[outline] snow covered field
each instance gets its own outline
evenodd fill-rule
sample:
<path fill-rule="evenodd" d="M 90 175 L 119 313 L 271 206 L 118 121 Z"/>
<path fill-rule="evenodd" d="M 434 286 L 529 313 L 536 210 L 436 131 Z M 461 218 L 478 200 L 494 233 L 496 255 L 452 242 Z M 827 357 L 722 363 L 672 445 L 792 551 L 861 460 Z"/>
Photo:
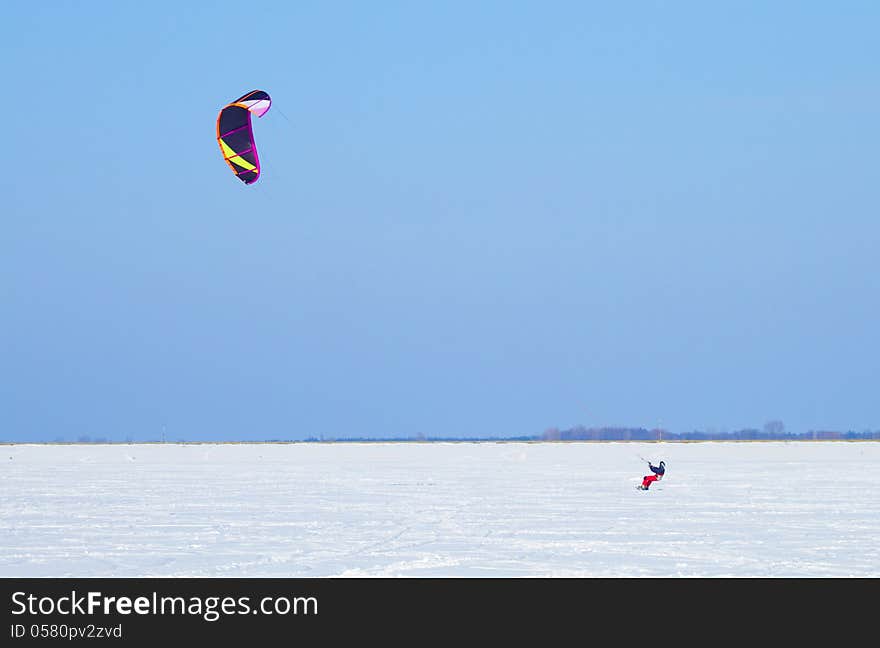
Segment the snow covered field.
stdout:
<path fill-rule="evenodd" d="M 876 577 L 880 576 L 880 498 L 875 483 L 880 466 L 879 442 L 537 443 L 363 443 L 99 445 L 0 445 L 0 577 L 242 576 L 247 577 L 401 576 L 406 577 Z M 646 493 L 633 488 L 647 469 L 638 456 L 667 463 L 667 476 Z"/>

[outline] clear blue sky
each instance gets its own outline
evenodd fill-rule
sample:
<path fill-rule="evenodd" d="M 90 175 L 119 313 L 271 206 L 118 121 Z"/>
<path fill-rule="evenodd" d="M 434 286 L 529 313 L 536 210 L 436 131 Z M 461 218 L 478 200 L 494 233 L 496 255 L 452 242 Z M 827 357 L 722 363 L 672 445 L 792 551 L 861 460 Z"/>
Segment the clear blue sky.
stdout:
<path fill-rule="evenodd" d="M 866 2 L 323 2 L 183 3 L 51 2 L 9 4 L 0 27 L 0 63 L 7 107 L 0 258 L 0 440 L 159 439 L 201 440 L 371 436 L 513 436 L 581 425 L 661 426 L 675 432 L 756 427 L 780 418 L 790 431 L 880 429 L 880 157 L 880 3 Z M 271 93 L 274 108 L 254 125 L 264 173 L 250 188 L 233 178 L 215 142 L 215 115 L 225 103 L 254 88 Z"/>

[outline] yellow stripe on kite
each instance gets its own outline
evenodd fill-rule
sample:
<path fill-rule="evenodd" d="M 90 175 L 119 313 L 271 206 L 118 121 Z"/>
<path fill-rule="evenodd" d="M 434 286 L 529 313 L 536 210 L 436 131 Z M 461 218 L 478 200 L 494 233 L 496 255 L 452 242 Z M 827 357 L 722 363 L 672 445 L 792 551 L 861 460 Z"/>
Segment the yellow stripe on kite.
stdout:
<path fill-rule="evenodd" d="M 247 170 L 256 170 L 256 166 L 242 158 L 225 143 L 222 139 L 218 139 L 225 159 Z"/>

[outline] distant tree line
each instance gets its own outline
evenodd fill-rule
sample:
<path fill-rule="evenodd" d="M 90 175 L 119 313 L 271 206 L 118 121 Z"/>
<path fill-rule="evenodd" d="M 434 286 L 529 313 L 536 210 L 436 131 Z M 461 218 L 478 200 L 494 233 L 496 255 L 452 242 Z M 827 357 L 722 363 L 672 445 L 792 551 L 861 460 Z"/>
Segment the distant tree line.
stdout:
<path fill-rule="evenodd" d="M 672 432 L 658 428 L 653 429 L 622 427 L 590 427 L 578 426 L 564 430 L 553 428 L 546 430 L 539 438 L 546 441 L 561 440 L 632 441 L 740 440 L 880 440 L 880 430 L 851 431 L 815 430 L 798 433 L 787 431 L 781 421 L 770 421 L 764 425 L 762 429 L 748 428 L 731 431 L 710 430 L 706 431 L 696 430 L 689 432 Z"/>
<path fill-rule="evenodd" d="M 567 429 L 549 428 L 540 434 L 519 436 L 431 437 L 421 434 L 410 437 L 327 436 L 323 434 L 310 437 L 304 440 L 277 438 L 249 441 L 239 441 L 239 443 L 352 442 L 374 443 L 383 442 L 488 442 L 511 441 L 680 441 L 741 440 L 755 441 L 768 440 L 880 440 L 880 430 L 849 431 L 813 430 L 798 433 L 787 431 L 782 421 L 774 420 L 766 422 L 761 429 L 747 428 L 732 431 L 722 430 L 696 430 L 689 432 L 671 432 L 662 428 L 624 427 L 593 427 L 577 426 Z M 74 443 L 118 443 L 105 437 L 92 437 L 81 434 Z M 162 439 L 152 439 L 141 442 L 152 443 L 165 443 L 164 434 Z M 56 437 L 54 443 L 65 443 L 64 437 Z M 122 443 L 133 443 L 132 437 L 127 437 Z M 183 439 L 178 439 L 173 443 L 188 443 Z M 11 443 L 1 439 L 0 443 Z"/>

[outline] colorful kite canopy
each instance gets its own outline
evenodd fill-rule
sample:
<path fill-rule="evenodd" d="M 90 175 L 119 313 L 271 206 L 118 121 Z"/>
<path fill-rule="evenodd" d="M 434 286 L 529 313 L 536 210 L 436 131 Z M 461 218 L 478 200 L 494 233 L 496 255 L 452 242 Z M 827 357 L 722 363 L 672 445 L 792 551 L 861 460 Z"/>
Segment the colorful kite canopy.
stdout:
<path fill-rule="evenodd" d="M 254 90 L 231 102 L 220 111 L 217 121 L 217 137 L 224 159 L 237 177 L 246 184 L 251 184 L 257 181 L 260 173 L 260 166 L 252 130 L 251 119 L 253 113 L 259 118 L 269 110 L 272 98 L 265 92 L 260 90 Z"/>

